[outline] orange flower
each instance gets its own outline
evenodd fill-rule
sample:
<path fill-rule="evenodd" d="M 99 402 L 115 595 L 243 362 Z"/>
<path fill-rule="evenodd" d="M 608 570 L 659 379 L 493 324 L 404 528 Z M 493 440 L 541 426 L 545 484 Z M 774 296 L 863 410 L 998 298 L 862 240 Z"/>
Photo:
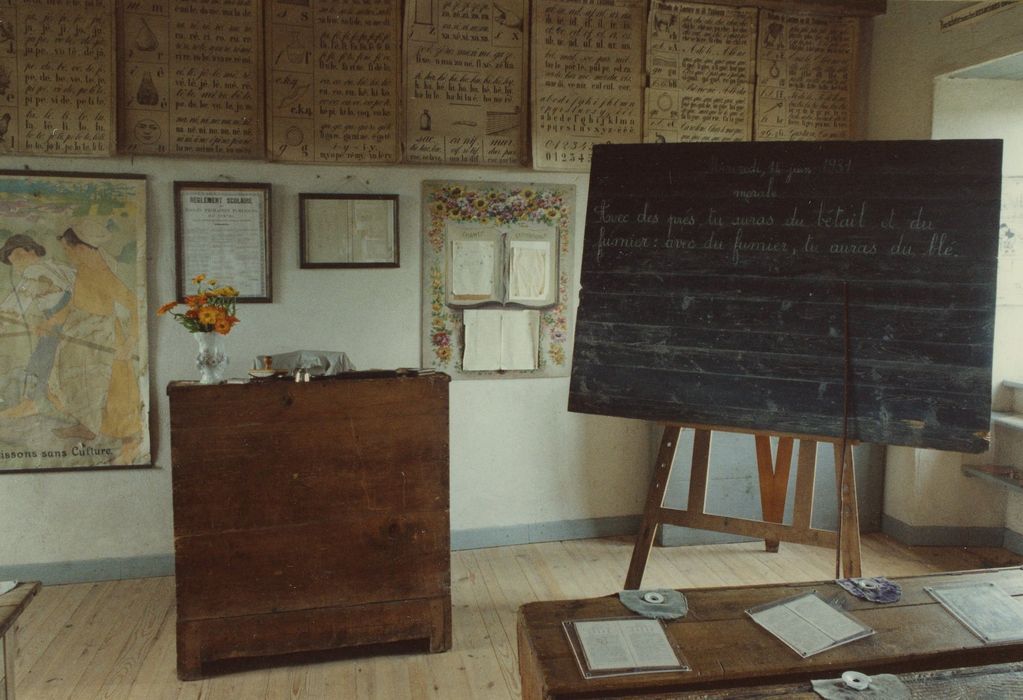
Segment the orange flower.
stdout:
<path fill-rule="evenodd" d="M 195 333 L 214 331 L 226 335 L 238 321 L 235 312 L 239 292 L 229 285 L 218 286 L 218 281 L 203 274 L 198 274 L 193 279 L 196 288 L 193 294 L 184 296 L 183 302 L 174 301 L 163 305 L 157 311 L 157 315 L 170 314 L 190 332 Z M 182 311 L 174 309 L 179 303 L 183 303 L 185 307 Z"/>
<path fill-rule="evenodd" d="M 198 310 L 198 319 L 201 324 L 206 325 L 214 325 L 219 319 L 223 317 L 221 312 L 217 309 L 209 306 L 204 306 Z"/>
<path fill-rule="evenodd" d="M 223 316 L 218 318 L 214 324 L 214 330 L 218 333 L 224 335 L 228 334 L 232 327 L 232 324 L 228 318 Z"/>

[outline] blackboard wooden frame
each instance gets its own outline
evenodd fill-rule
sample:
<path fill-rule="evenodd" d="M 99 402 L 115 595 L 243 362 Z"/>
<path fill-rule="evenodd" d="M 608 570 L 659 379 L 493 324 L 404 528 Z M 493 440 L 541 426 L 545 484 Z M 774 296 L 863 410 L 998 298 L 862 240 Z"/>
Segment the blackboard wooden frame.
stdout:
<path fill-rule="evenodd" d="M 988 447 L 1001 159 L 1001 141 L 813 142 L 613 145 L 595 146 L 590 183 L 569 409 L 573 411 L 692 424 L 797 433 L 869 442 L 979 452 Z"/>

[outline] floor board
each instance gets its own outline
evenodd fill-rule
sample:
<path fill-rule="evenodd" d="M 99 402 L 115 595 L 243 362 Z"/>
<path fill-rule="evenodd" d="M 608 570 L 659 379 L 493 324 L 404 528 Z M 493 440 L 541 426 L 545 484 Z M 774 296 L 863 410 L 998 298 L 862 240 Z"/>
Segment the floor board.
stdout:
<path fill-rule="evenodd" d="M 443 654 L 346 655 L 340 659 L 244 670 L 198 681 L 181 682 L 175 676 L 175 623 L 173 578 L 158 578 L 44 587 L 23 615 L 16 664 L 18 700 L 317 700 L 330 698 L 385 699 L 502 700 L 520 697 L 515 644 L 515 617 L 518 606 L 529 601 L 599 596 L 617 592 L 623 583 L 632 549 L 630 537 L 545 543 L 456 552 L 452 554 L 453 650 Z M 834 576 L 834 552 L 827 549 L 782 542 L 779 554 L 766 553 L 761 542 L 653 549 L 643 583 L 644 588 L 689 588 L 828 579 Z M 862 543 L 864 575 L 904 576 L 936 571 L 1023 565 L 1023 558 L 997 548 L 905 547 L 882 535 L 866 535 Z"/>

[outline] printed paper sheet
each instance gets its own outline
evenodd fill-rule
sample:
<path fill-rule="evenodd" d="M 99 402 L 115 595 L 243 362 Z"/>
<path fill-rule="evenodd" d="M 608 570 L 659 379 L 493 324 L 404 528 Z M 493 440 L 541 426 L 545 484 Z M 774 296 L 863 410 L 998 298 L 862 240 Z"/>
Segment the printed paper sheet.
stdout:
<path fill-rule="evenodd" d="M 20 153 L 29 155 L 108 156 L 114 152 L 116 133 L 113 108 L 116 93 L 114 51 L 114 0 L 0 0 L 0 154 Z"/>
<path fill-rule="evenodd" d="M 493 3 L 470 2 L 462 3 L 433 0 L 409 0 L 405 15 L 405 158 L 406 162 L 516 166 L 526 163 L 527 106 L 526 101 L 528 6 L 527 0 L 503 0 Z"/>
<path fill-rule="evenodd" d="M 363 163 L 393 163 L 399 160 L 399 93 L 401 9 L 399 0 L 267 0 L 267 107 L 271 159 L 289 162 Z"/>
<path fill-rule="evenodd" d="M 852 138 L 852 92 L 856 66 L 857 44 L 857 19 L 849 18 L 781 14 L 764 10 L 760 13 L 755 128 L 755 140 L 838 140 Z"/>
<path fill-rule="evenodd" d="M 642 136 L 643 109 L 642 98 L 644 79 L 642 67 L 645 0 L 610 0 L 600 3 L 585 0 L 557 1 L 537 3 L 534 8 L 533 31 L 533 111 L 532 124 L 533 166 L 536 170 L 589 172 L 592 145 L 596 143 L 639 143 Z"/>
<path fill-rule="evenodd" d="M 464 371 L 535 370 L 537 366 L 540 328 L 538 311 L 519 310 L 468 309 L 464 311 L 464 346 L 462 367 Z"/>
<path fill-rule="evenodd" d="M 262 101 L 262 0 L 135 0 L 122 4 L 119 27 L 121 52 L 119 109 L 120 123 L 119 150 L 130 153 L 205 157 L 262 158 L 265 152 Z"/>
<path fill-rule="evenodd" d="M 755 68 L 757 13 L 755 9 L 685 3 L 668 0 L 654 0 L 648 21 L 647 62 L 649 85 L 644 95 L 645 111 L 644 140 L 648 142 L 716 141 L 747 140 L 751 139 Z"/>

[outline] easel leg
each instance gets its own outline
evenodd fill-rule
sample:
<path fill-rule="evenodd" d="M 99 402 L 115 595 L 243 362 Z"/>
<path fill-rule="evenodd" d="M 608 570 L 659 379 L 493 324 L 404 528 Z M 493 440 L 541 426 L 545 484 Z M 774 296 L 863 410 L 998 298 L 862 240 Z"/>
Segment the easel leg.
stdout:
<path fill-rule="evenodd" d="M 763 521 L 781 523 L 783 519 L 787 495 L 793 447 L 793 437 L 779 437 L 776 456 L 772 455 L 769 435 L 756 434 L 755 439 Z M 765 539 L 765 549 L 769 552 L 777 552 L 779 548 L 779 541 L 775 539 Z"/>
<path fill-rule="evenodd" d="M 640 530 L 637 536 L 624 587 L 628 590 L 639 589 L 659 521 L 659 511 L 662 506 L 668 480 L 670 476 L 681 427 L 667 424 L 664 429 Z"/>
<path fill-rule="evenodd" d="M 852 446 L 847 446 L 843 465 L 841 445 L 836 443 L 834 448 L 837 482 L 840 486 L 839 501 L 840 535 L 838 546 L 838 553 L 842 575 L 846 578 L 861 576 L 861 558 L 856 481 Z"/>

